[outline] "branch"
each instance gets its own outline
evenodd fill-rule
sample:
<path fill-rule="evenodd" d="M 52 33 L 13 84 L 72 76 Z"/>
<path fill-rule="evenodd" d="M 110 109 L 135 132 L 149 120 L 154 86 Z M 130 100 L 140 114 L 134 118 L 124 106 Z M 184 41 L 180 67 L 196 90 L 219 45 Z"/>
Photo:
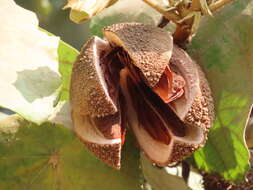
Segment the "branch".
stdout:
<path fill-rule="evenodd" d="M 195 11 L 199 11 L 200 9 L 200 1 L 198 0 L 192 0 L 192 1 L 191 5 L 190 10 Z"/>
<path fill-rule="evenodd" d="M 226 5 L 232 2 L 234 0 L 219 0 L 213 3 L 209 6 L 209 9 L 213 12 L 220 8 L 221 8 Z"/>
<path fill-rule="evenodd" d="M 167 11 L 154 0 L 143 0 L 143 1 L 156 10 L 163 15 L 166 19 L 174 22 L 175 23 L 180 20 L 180 18 L 175 12 Z"/>

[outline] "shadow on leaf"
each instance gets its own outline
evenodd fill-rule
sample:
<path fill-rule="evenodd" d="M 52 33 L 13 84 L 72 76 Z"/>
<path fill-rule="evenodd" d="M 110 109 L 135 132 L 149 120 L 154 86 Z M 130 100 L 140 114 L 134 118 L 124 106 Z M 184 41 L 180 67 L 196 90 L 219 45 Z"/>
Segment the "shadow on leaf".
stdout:
<path fill-rule="evenodd" d="M 60 85 L 60 78 L 58 74 L 54 72 L 48 67 L 44 66 L 45 67 L 40 67 L 35 70 L 25 70 L 17 72 L 17 78 L 15 82 L 13 84 L 16 88 L 28 102 L 32 102 L 38 99 L 52 95 L 55 91 Z"/>

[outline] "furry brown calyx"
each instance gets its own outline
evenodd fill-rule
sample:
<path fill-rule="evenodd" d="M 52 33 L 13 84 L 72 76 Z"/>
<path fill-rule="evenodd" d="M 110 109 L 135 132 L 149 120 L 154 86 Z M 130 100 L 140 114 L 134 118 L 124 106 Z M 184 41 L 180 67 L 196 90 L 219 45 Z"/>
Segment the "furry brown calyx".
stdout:
<path fill-rule="evenodd" d="M 182 49 L 173 44 L 173 40 L 170 33 L 154 26 L 137 23 L 121 23 L 104 28 L 104 40 L 94 36 L 85 44 L 73 68 L 70 93 L 71 97 L 72 115 L 75 132 L 88 148 L 102 160 L 113 167 L 120 168 L 120 154 L 123 143 L 127 125 L 132 129 L 141 148 L 150 160 L 159 166 L 170 165 L 183 159 L 205 143 L 208 130 L 212 123 L 213 117 L 213 103 L 209 86 L 201 70 Z"/>

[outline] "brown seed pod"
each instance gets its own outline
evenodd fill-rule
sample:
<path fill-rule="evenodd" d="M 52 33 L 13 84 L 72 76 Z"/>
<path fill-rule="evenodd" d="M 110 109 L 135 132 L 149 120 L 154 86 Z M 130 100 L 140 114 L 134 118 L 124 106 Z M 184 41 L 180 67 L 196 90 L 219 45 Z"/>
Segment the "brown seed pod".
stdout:
<path fill-rule="evenodd" d="M 171 165 L 183 159 L 205 143 L 208 131 L 214 118 L 213 107 L 213 102 L 210 89 L 202 71 L 199 66 L 194 63 L 185 51 L 173 44 L 173 40 L 170 33 L 154 26 L 137 23 L 121 23 L 104 28 L 104 40 L 94 37 L 85 44 L 73 68 L 70 93 L 72 109 L 72 116 L 75 132 L 88 148 L 102 160 L 113 167 L 119 168 L 121 147 L 124 141 L 125 129 L 127 124 L 131 127 L 141 148 L 152 162 L 160 166 Z"/>

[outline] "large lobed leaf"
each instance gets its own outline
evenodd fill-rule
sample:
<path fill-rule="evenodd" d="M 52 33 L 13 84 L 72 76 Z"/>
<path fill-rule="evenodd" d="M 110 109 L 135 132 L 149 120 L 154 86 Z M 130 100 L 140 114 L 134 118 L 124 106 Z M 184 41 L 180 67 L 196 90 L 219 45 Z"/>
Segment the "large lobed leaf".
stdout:
<path fill-rule="evenodd" d="M 10 0 L 0 0 L 0 11 L 1 15 L 0 20 L 1 24 L 0 31 L 0 85 L 1 92 L 0 95 L 0 106 L 10 109 L 20 114 L 24 117 L 37 123 L 41 123 L 49 117 L 53 110 L 53 105 L 58 93 L 61 82 L 60 75 L 58 72 L 58 68 L 57 51 L 59 39 L 58 37 L 50 36 L 38 29 L 38 21 L 35 14 L 16 5 L 14 1 Z"/>
<path fill-rule="evenodd" d="M 0 189 L 9 189 L 16 190 L 25 189 L 48 190 L 55 190 L 59 189 L 64 190 L 78 190 L 82 189 L 97 190 L 104 190 L 108 189 L 113 190 L 140 190 L 139 177 L 139 160 L 138 152 L 128 140 L 123 149 L 122 169 L 119 171 L 112 168 L 101 162 L 86 150 L 76 137 L 70 130 L 58 125 L 53 125 L 48 123 L 38 126 L 15 115 L 0 121 Z"/>
<path fill-rule="evenodd" d="M 253 87 L 252 83 L 253 79 L 253 25 L 253 6 L 249 4 L 250 0 L 246 0 L 240 1 L 238 0 L 215 15 L 214 18 L 209 18 L 204 21 L 192 43 L 189 48 L 191 55 L 203 68 L 211 86 L 215 103 L 216 118 L 213 126 L 210 131 L 208 140 L 205 146 L 194 154 L 195 161 L 198 167 L 208 172 L 217 173 L 226 179 L 235 182 L 241 182 L 244 178 L 245 174 L 249 167 L 249 154 L 245 143 L 244 134 L 246 124 L 253 100 Z"/>

